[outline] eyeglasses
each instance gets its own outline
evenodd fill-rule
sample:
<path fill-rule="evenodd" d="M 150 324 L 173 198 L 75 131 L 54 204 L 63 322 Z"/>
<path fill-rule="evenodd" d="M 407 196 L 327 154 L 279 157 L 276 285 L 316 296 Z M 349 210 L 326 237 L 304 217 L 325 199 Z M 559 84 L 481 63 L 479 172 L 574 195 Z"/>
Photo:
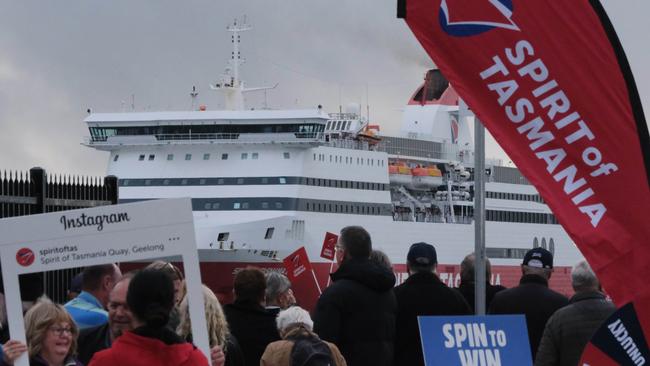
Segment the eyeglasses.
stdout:
<path fill-rule="evenodd" d="M 60 337 L 61 336 L 62 336 L 65 334 L 71 335 L 74 333 L 73 332 L 72 328 L 68 327 L 51 327 L 50 326 L 49 331 L 55 334 Z"/>

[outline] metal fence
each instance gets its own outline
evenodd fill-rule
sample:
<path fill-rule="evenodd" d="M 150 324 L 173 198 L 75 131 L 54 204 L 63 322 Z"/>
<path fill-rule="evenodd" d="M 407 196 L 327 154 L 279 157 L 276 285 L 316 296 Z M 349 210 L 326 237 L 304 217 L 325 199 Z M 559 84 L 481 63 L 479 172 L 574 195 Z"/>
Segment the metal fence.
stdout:
<path fill-rule="evenodd" d="M 27 172 L 5 171 L 0 174 L 0 218 L 11 217 L 68 210 L 115 204 L 118 202 L 118 181 L 116 176 L 96 177 L 61 175 L 47 175 L 45 170 L 41 168 L 32 168 Z M 71 280 L 82 269 L 71 269 L 69 270 L 52 271 L 44 273 L 44 286 L 46 293 L 53 301 L 61 303 L 66 301 L 66 292 Z"/>

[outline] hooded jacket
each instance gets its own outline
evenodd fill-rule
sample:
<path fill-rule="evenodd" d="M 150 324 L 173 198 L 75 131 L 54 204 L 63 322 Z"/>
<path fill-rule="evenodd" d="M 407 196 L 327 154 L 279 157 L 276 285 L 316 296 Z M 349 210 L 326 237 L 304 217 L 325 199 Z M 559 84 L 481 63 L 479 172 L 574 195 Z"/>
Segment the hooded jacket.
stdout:
<path fill-rule="evenodd" d="M 395 324 L 397 305 L 392 289 L 395 283 L 395 276 L 391 271 L 374 263 L 367 259 L 351 259 L 342 263 L 338 270 L 331 275 L 333 283 L 324 291 L 318 301 L 314 316 L 314 331 L 321 339 L 337 344 L 349 366 L 368 365 L 379 366 L 391 364 L 394 352 Z"/>
<path fill-rule="evenodd" d="M 231 332 L 239 343 L 244 359 L 244 365 L 259 365 L 263 353 L 268 344 L 280 339 L 276 323 L 276 314 L 267 311 L 257 302 L 236 300 L 235 303 L 224 305 L 224 312 Z"/>
<path fill-rule="evenodd" d="M 201 351 L 189 343 L 184 342 L 173 335 L 155 336 L 139 328 L 132 332 L 127 331 L 114 341 L 111 348 L 96 353 L 90 361 L 89 366 L 112 366 L 116 365 L 143 366 L 153 365 L 166 366 L 209 366 L 208 361 Z"/>

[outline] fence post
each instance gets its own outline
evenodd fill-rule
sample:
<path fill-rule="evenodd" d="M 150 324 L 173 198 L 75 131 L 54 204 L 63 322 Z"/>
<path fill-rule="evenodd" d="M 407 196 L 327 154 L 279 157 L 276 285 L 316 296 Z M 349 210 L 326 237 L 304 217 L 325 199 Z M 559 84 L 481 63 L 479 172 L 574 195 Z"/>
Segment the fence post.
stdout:
<path fill-rule="evenodd" d="M 106 187 L 108 196 L 108 200 L 110 200 L 113 205 L 117 204 L 119 199 L 118 183 L 118 179 L 117 177 L 113 175 L 109 175 L 104 178 L 104 186 Z"/>
<path fill-rule="evenodd" d="M 47 179 L 45 170 L 39 167 L 35 167 L 30 169 L 31 191 L 31 195 L 36 198 L 36 203 L 31 211 L 32 214 L 45 213 L 46 211 L 45 203 Z"/>

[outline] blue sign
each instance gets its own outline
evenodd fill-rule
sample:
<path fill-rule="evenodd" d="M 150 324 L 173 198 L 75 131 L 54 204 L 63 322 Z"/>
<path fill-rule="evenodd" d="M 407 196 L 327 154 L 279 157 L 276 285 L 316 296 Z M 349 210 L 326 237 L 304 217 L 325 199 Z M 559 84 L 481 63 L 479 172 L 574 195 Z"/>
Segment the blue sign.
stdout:
<path fill-rule="evenodd" d="M 489 316 L 419 316 L 418 320 L 426 366 L 532 366 L 531 355 L 525 319 L 525 315 L 493 315 Z"/>

